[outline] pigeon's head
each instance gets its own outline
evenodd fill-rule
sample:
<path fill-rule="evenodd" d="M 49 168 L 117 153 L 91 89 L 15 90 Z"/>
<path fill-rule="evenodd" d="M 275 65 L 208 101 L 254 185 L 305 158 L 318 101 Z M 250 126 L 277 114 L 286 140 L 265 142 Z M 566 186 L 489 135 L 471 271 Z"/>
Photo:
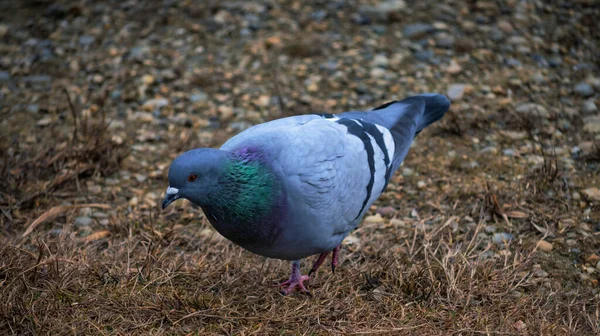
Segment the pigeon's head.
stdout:
<path fill-rule="evenodd" d="M 230 158 L 229 152 L 208 148 L 201 148 L 185 152 L 175 159 L 171 165 L 168 176 L 169 182 L 169 186 L 162 204 L 163 209 L 176 200 L 180 198 L 185 198 L 197 205 L 202 205 L 206 203 L 207 196 L 219 189 L 219 179 L 224 167 Z"/>

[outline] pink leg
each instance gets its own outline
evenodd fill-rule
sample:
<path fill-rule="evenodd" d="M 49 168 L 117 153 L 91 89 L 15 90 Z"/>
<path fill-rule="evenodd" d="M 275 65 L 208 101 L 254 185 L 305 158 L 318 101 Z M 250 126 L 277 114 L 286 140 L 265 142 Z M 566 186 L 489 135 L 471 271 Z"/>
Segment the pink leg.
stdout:
<path fill-rule="evenodd" d="M 326 253 L 321 253 L 318 258 L 309 272 L 309 276 L 316 272 L 317 270 L 323 263 L 326 259 L 330 252 L 324 252 Z"/>
<path fill-rule="evenodd" d="M 332 258 L 331 267 L 332 273 L 335 273 L 335 268 L 337 267 L 338 263 L 338 255 L 340 247 L 338 246 L 332 250 Z"/>
<path fill-rule="evenodd" d="M 289 279 L 284 282 L 278 285 L 284 287 L 281 292 L 285 295 L 288 295 L 292 293 L 296 290 L 306 293 L 310 295 L 310 292 L 306 288 L 302 282 L 307 281 L 311 278 L 306 275 L 301 275 L 300 268 L 300 261 L 295 259 L 292 263 L 292 272 Z"/>

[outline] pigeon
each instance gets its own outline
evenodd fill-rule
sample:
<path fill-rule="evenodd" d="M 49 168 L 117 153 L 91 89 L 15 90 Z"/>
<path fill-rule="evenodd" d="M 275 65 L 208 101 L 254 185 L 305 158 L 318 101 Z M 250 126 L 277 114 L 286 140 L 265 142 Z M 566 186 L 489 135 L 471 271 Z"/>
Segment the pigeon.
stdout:
<path fill-rule="evenodd" d="M 307 114 L 278 119 L 251 127 L 231 138 L 219 148 L 200 148 L 187 151 L 177 157 L 171 164 L 168 175 L 169 184 L 162 205 L 163 209 L 176 200 L 183 198 L 200 207 L 211 224 L 221 235 L 250 252 L 267 257 L 291 261 L 292 271 L 288 280 L 279 284 L 284 295 L 297 291 L 309 293 L 304 284 L 332 253 L 331 268 L 335 273 L 341 241 L 357 226 L 372 204 L 382 193 L 406 156 L 415 136 L 428 126 L 441 118 L 450 107 L 450 102 L 445 95 L 429 93 L 387 103 L 367 112 L 354 111 L 337 114 Z M 308 275 L 301 275 L 300 260 L 313 255 L 319 255 Z"/>

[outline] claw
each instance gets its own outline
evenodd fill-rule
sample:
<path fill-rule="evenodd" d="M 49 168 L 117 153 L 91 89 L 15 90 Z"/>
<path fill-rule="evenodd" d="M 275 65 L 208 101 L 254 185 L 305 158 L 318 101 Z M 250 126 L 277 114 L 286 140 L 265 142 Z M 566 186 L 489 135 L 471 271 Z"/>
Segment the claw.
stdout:
<path fill-rule="evenodd" d="M 331 267 L 332 273 L 336 274 L 335 273 L 335 268 L 337 267 L 338 263 L 338 255 L 340 247 L 338 246 L 332 250 L 332 258 Z"/>
<path fill-rule="evenodd" d="M 283 287 L 281 291 L 282 295 L 288 295 L 292 293 L 297 290 L 303 293 L 307 293 L 310 297 L 312 294 L 305 288 L 304 281 L 310 280 L 310 276 L 306 275 L 301 275 L 300 270 L 300 262 L 296 260 L 292 262 L 292 271 L 289 279 L 277 285 Z"/>
<path fill-rule="evenodd" d="M 279 286 L 285 287 L 280 292 L 284 295 L 288 295 L 292 293 L 297 290 L 310 296 L 312 296 L 312 295 L 307 289 L 304 284 L 304 281 L 308 281 L 311 278 L 307 275 L 303 275 L 296 279 L 294 279 L 290 278 L 290 279 L 286 281 L 279 284 Z"/>

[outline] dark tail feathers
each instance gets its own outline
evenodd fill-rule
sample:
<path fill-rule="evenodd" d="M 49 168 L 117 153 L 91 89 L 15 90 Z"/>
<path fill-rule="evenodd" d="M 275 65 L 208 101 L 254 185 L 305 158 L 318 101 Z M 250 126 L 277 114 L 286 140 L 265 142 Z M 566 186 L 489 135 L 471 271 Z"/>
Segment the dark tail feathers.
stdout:
<path fill-rule="evenodd" d="M 414 137 L 429 125 L 443 117 L 443 116 L 450 106 L 450 101 L 446 96 L 439 94 L 422 94 L 398 101 L 385 104 L 375 109 L 368 114 L 374 118 L 373 122 L 378 123 L 388 128 L 393 136 L 395 145 L 394 156 L 392 160 L 392 172 L 398 169 L 407 154 Z"/>
<path fill-rule="evenodd" d="M 394 109 L 393 105 L 397 103 L 404 105 L 399 108 L 406 108 L 407 106 L 415 106 L 418 110 L 420 106 L 419 100 L 422 100 L 424 104 L 423 112 L 418 119 L 416 135 L 419 133 L 425 128 L 434 122 L 442 118 L 445 113 L 449 109 L 451 102 L 445 95 L 432 93 L 427 93 L 425 94 L 417 95 L 398 101 L 389 102 L 374 109 L 372 111 L 382 110 L 390 107 Z M 391 128 L 390 126 L 386 125 Z"/>

